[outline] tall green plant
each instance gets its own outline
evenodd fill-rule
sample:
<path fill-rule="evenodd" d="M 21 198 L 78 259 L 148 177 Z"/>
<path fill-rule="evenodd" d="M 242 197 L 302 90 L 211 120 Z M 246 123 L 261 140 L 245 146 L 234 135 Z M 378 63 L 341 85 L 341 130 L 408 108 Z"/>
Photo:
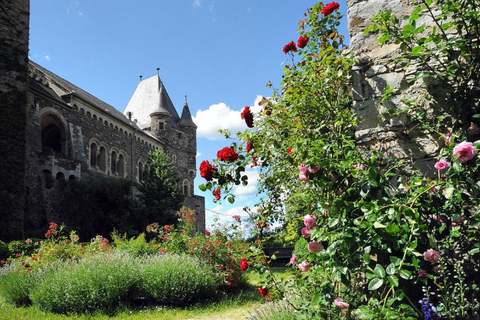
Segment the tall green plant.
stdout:
<path fill-rule="evenodd" d="M 173 224 L 177 221 L 176 211 L 180 209 L 184 199 L 184 195 L 179 187 L 179 178 L 176 170 L 168 155 L 159 150 L 149 153 L 150 167 L 150 171 L 145 180 L 138 185 L 138 197 L 140 202 L 143 206 L 142 225 L 144 226 L 153 222 L 159 223 L 160 225 Z"/>

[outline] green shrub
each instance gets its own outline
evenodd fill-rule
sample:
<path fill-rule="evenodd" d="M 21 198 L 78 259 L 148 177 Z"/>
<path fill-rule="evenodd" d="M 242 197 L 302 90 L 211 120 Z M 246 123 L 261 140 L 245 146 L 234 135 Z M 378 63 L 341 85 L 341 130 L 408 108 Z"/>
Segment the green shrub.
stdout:
<path fill-rule="evenodd" d="M 151 254 L 155 253 L 159 251 L 155 246 L 148 243 L 145 238 L 145 233 L 140 233 L 137 237 L 133 237 L 128 240 L 126 234 L 122 236 L 115 232 L 112 234 L 113 244 L 117 251 L 125 251 L 135 256 L 139 256 L 147 254 Z"/>
<path fill-rule="evenodd" d="M 0 268 L 0 294 L 5 300 L 7 302 L 15 306 L 24 306 L 32 304 L 29 296 L 32 289 L 39 280 L 55 268 L 51 267 L 37 272 L 30 272 L 22 262 L 18 261 L 15 261 L 6 265 L 2 268 Z"/>
<path fill-rule="evenodd" d="M 78 313 L 91 312 L 97 310 L 111 310 L 128 301 L 129 295 L 134 288 L 137 275 L 133 257 L 126 253 L 119 253 L 107 254 L 103 253 L 80 260 L 78 263 L 67 262 L 63 263 L 61 268 L 45 277 L 32 289 L 31 296 L 32 302 L 43 310 L 58 313 Z"/>
<path fill-rule="evenodd" d="M 162 255 L 158 254 L 147 258 L 143 261 L 139 270 L 141 280 L 138 285 L 141 293 L 148 299 L 153 299 L 157 304 L 168 305 L 182 305 L 202 299 L 211 297 L 214 295 L 216 287 L 216 280 L 212 271 L 198 259 L 187 255 Z"/>
<path fill-rule="evenodd" d="M 2 241 L 0 241 L 0 260 L 2 260 L 8 258 L 11 254 L 11 253 L 7 245 Z"/>
<path fill-rule="evenodd" d="M 16 240 L 9 242 L 8 247 L 8 248 L 12 255 L 15 254 L 20 254 L 31 253 L 33 247 L 32 245 L 27 243 L 23 240 Z"/>

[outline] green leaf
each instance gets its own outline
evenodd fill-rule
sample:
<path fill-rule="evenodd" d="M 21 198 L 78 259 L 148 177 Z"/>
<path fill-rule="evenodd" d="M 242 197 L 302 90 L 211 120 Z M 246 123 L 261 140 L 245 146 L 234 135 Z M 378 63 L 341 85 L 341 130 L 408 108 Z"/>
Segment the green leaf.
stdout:
<path fill-rule="evenodd" d="M 471 250 L 468 252 L 470 255 L 478 254 L 480 252 L 480 248 L 475 248 Z"/>
<path fill-rule="evenodd" d="M 355 315 L 360 319 L 365 319 L 369 320 L 374 318 L 375 317 L 375 313 L 366 306 L 361 306 L 354 311 Z"/>
<path fill-rule="evenodd" d="M 395 265 L 392 263 L 391 263 L 387 266 L 386 271 L 386 273 L 390 275 L 391 275 L 395 274 Z"/>
<path fill-rule="evenodd" d="M 390 260 L 392 264 L 393 263 L 396 266 L 400 265 L 401 261 L 401 259 L 395 256 L 390 256 Z"/>
<path fill-rule="evenodd" d="M 228 202 L 232 204 L 236 201 L 235 200 L 233 196 L 228 196 L 230 197 L 227 197 Z"/>
<path fill-rule="evenodd" d="M 398 287 L 399 283 L 399 279 L 394 275 L 389 275 L 387 278 L 391 284 L 395 287 Z"/>
<path fill-rule="evenodd" d="M 411 278 L 411 271 L 405 270 L 403 269 L 399 271 L 399 274 L 401 278 L 408 280 Z"/>
<path fill-rule="evenodd" d="M 318 305 L 320 301 L 321 297 L 322 296 L 320 292 L 317 292 L 313 297 L 312 299 L 311 306 Z"/>
<path fill-rule="evenodd" d="M 376 221 L 375 221 L 373 226 L 378 229 L 379 228 L 384 228 L 387 226 L 385 225 L 380 223 Z"/>
<path fill-rule="evenodd" d="M 373 291 L 378 289 L 383 285 L 384 281 L 383 279 L 375 278 L 371 280 L 368 286 L 368 290 Z"/>
<path fill-rule="evenodd" d="M 378 264 L 375 266 L 374 273 L 378 278 L 382 278 L 382 280 L 385 276 L 385 269 L 379 264 Z"/>
<path fill-rule="evenodd" d="M 201 191 L 205 192 L 207 190 L 204 184 L 202 184 L 198 186 Z"/>
<path fill-rule="evenodd" d="M 455 190 L 456 189 L 452 186 L 448 187 L 444 190 L 443 195 L 448 199 L 450 199 L 452 195 Z"/>

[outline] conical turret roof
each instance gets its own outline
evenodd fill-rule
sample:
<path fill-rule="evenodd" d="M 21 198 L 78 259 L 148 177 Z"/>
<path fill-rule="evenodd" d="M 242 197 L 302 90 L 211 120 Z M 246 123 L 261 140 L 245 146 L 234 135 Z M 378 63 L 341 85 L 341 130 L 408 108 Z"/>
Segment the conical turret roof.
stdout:
<path fill-rule="evenodd" d="M 191 126 L 197 128 L 196 124 L 193 122 L 192 118 L 191 113 L 188 106 L 187 100 L 185 98 L 185 103 L 183 108 L 181 118 L 179 124 L 181 126 Z"/>
<path fill-rule="evenodd" d="M 172 117 L 171 113 L 167 110 L 167 105 L 165 96 L 164 91 L 164 87 L 162 82 L 160 82 L 160 86 L 158 103 L 157 107 L 150 115 L 150 116 L 157 115 L 165 115 L 171 117 Z"/>

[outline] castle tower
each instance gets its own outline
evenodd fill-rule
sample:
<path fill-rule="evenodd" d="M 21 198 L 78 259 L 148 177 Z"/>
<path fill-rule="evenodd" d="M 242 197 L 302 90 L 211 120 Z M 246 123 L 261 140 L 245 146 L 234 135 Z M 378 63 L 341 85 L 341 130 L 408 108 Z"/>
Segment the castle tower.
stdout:
<path fill-rule="evenodd" d="M 2 55 L 0 62 L 0 147 L 4 156 L 0 159 L 0 174 L 1 178 L 0 189 L 0 239 L 7 241 L 23 238 L 25 204 L 25 200 L 27 192 L 26 175 L 27 147 L 27 115 L 28 65 L 29 21 L 29 0 L 20 0 L 16 1 L 0 1 L 0 44 Z"/>
<path fill-rule="evenodd" d="M 181 118 L 179 124 L 180 128 L 189 135 L 189 146 L 194 147 L 196 153 L 196 133 L 197 127 L 195 123 L 193 122 L 190 110 L 187 102 L 186 95 L 185 98 L 185 103 L 182 111 Z"/>
<path fill-rule="evenodd" d="M 160 83 L 159 97 L 158 101 L 158 105 L 156 109 L 150 114 L 151 122 L 151 131 L 154 136 L 160 139 L 168 139 L 168 134 L 172 128 L 172 115 L 167 109 L 167 105 L 165 96 L 163 83 Z"/>

